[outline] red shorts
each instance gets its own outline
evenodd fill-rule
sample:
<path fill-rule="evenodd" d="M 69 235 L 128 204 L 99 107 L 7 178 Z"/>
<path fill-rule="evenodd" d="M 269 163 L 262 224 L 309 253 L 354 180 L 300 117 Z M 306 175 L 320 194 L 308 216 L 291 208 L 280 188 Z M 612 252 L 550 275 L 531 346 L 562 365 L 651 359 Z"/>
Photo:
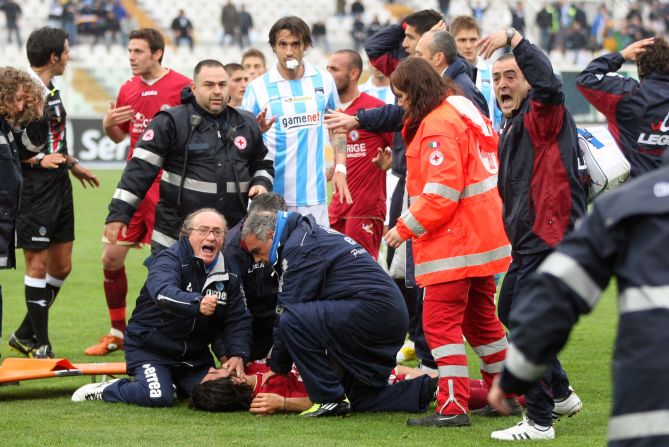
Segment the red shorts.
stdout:
<path fill-rule="evenodd" d="M 155 211 L 159 196 L 159 192 L 160 182 L 158 177 L 153 183 L 133 215 L 128 225 L 126 238 L 119 233 L 118 240 L 122 245 L 130 245 L 144 243 L 150 246 L 152 233 L 155 221 Z"/>
<path fill-rule="evenodd" d="M 359 244 L 376 260 L 378 257 L 381 239 L 383 231 L 383 220 L 371 218 L 361 218 L 353 217 L 351 218 L 341 218 L 335 221 L 330 220 L 330 224 L 331 228 L 353 238 Z"/>

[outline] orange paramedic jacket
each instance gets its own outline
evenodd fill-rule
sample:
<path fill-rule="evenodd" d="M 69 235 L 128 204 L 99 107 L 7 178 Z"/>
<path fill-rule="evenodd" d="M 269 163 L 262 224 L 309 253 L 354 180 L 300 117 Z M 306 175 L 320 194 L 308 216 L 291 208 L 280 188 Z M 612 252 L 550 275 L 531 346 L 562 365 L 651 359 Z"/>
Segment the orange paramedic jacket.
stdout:
<path fill-rule="evenodd" d="M 506 271 L 510 262 L 511 247 L 506 236 L 502 219 L 502 203 L 497 188 L 498 161 L 497 156 L 498 137 L 488 119 L 483 116 L 470 101 L 463 97 L 453 95 L 426 116 L 406 150 L 407 170 L 407 188 L 410 206 L 397 222 L 397 230 L 403 239 L 412 238 L 416 280 L 421 287 L 471 277 L 480 277 Z"/>

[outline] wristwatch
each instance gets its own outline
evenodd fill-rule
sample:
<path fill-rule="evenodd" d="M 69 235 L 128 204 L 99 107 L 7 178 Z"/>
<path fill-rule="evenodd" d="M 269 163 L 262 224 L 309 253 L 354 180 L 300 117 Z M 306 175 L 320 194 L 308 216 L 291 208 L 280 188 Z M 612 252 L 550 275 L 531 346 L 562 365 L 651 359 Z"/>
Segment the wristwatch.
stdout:
<path fill-rule="evenodd" d="M 41 166 L 41 162 L 44 158 L 46 154 L 42 152 L 39 152 L 35 157 L 35 161 L 33 165 L 36 166 Z"/>
<path fill-rule="evenodd" d="M 78 164 L 80 163 L 79 159 L 75 158 L 73 158 L 72 162 L 67 164 L 67 169 L 71 170 L 72 169 Z"/>
<path fill-rule="evenodd" d="M 509 27 L 505 32 L 507 39 L 506 45 L 509 46 L 510 46 L 513 38 L 516 32 L 516 31 L 513 27 Z"/>

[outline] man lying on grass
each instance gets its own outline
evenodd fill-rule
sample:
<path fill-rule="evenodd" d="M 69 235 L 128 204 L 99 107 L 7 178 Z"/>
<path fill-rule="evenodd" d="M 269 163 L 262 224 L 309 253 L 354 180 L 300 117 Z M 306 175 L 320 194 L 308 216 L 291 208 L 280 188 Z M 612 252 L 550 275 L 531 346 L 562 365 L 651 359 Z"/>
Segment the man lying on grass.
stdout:
<path fill-rule="evenodd" d="M 287 375 L 273 375 L 263 382 L 263 377 L 270 368 L 263 363 L 252 363 L 247 366 L 244 376 L 238 377 L 226 370 L 212 368 L 199 385 L 193 388 L 189 402 L 190 409 L 216 412 L 249 411 L 254 414 L 268 415 L 280 412 L 291 413 L 301 413 L 311 408 L 313 404 L 299 375 L 299 371 L 294 367 Z M 470 380 L 471 392 L 469 406 L 473 409 L 483 408 L 487 402 L 487 388 L 482 380 Z M 388 379 L 389 384 L 428 375 L 425 371 L 400 365 L 396 365 Z M 436 390 L 436 374 L 430 384 L 430 389 L 433 397 Z"/>

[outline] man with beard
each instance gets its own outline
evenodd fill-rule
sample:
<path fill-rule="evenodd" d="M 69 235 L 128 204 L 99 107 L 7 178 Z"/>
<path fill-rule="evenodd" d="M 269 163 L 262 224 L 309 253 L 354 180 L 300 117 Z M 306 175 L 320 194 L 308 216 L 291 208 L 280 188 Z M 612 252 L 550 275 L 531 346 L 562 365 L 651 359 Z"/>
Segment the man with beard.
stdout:
<path fill-rule="evenodd" d="M 312 214 L 321 225 L 328 225 L 324 148 L 328 140 L 328 131 L 323 125 L 323 118 L 326 111 L 335 109 L 339 102 L 334 81 L 328 73 L 313 66 L 303 57 L 312 44 L 311 33 L 306 23 L 297 16 L 288 16 L 278 20 L 269 31 L 269 42 L 279 62 L 262 76 L 251 82 L 245 93 L 242 108 L 256 115 L 263 130 L 267 130 L 263 135 L 269 151 L 269 157 L 275 162 L 276 172 L 275 191 L 283 196 L 290 210 L 305 214 Z M 334 141 L 335 157 L 335 171 L 332 182 L 340 197 L 350 202 L 350 195 L 346 182 L 346 145 Z"/>
<path fill-rule="evenodd" d="M 378 256 L 386 209 L 386 186 L 385 173 L 379 165 L 383 164 L 389 168 L 390 150 L 393 140 L 392 133 L 374 133 L 364 130 L 353 130 L 346 133 L 347 179 L 353 201 L 352 205 L 337 199 L 338 193 L 333 198 L 328 210 L 331 227 L 351 237 L 368 251 L 375 260 Z M 334 53 L 328 60 L 327 69 L 334 78 L 341 104 L 339 109 L 352 117 L 361 108 L 372 108 L 384 106 L 382 101 L 358 90 L 358 81 L 362 71 L 362 59 L 357 52 L 350 50 L 342 50 Z M 388 159 L 388 163 L 380 163 L 384 159 Z"/>

